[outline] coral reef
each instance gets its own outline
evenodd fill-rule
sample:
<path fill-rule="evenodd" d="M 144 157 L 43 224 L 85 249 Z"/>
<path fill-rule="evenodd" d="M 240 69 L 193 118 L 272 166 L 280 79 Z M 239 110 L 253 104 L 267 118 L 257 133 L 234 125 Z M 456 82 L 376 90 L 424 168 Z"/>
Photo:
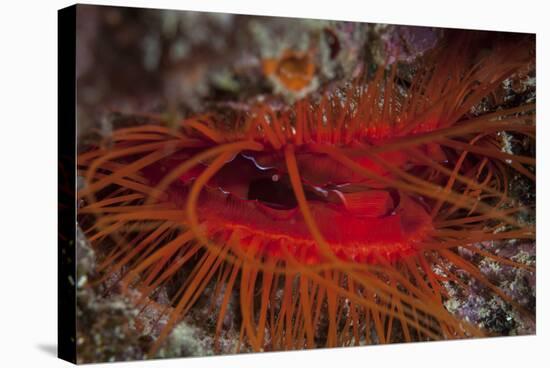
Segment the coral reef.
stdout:
<path fill-rule="evenodd" d="M 404 85 L 409 82 L 413 71 L 406 65 L 436 45 L 442 30 L 424 27 L 386 26 L 326 21 L 290 20 L 282 18 L 247 17 L 238 15 L 164 11 L 88 6 L 78 8 L 78 40 L 77 54 L 79 147 L 92 143 L 108 146 L 111 132 L 116 128 L 147 121 L 147 116 L 163 116 L 174 122 L 186 115 L 211 110 L 246 110 L 256 101 L 266 101 L 277 107 L 318 91 L 332 88 L 380 65 L 401 61 L 397 75 Z M 78 316 L 77 343 L 79 363 L 143 359 L 166 321 L 159 311 L 171 292 L 168 288 L 155 291 L 156 298 L 143 310 L 137 310 L 131 296 L 120 295 L 115 279 L 97 285 L 96 256 L 80 230 L 77 245 L 78 277 L 75 281 L 78 288 L 77 300 Z M 240 330 L 238 303 L 230 303 L 216 351 L 214 345 L 215 317 L 211 315 L 208 298 L 200 299 L 187 317 L 175 327 L 158 357 L 199 356 L 247 351 L 238 346 Z M 464 273 L 460 279 L 476 292 L 464 295 L 450 281 L 445 285 L 450 297 L 444 304 L 450 312 L 488 330 L 496 336 L 531 334 L 535 332 L 535 324 L 514 311 L 502 300 L 487 293 Z M 535 275 L 532 271 L 499 264 L 466 249 L 460 249 L 461 255 L 478 266 L 482 273 L 529 311 L 535 312 Z M 535 76 L 533 68 L 513 80 L 504 81 L 504 94 L 485 100 L 472 115 L 535 100 Z M 527 241 L 502 241 L 506 244 L 480 243 L 475 246 L 534 267 L 535 261 L 535 243 Z M 509 184 L 512 195 L 525 206 L 534 206 L 534 184 L 517 175 Z M 502 133 L 502 151 L 534 156 L 534 141 Z M 521 220 L 533 225 L 533 216 L 526 210 Z M 210 295 L 215 286 L 213 282 L 203 294 Z"/>

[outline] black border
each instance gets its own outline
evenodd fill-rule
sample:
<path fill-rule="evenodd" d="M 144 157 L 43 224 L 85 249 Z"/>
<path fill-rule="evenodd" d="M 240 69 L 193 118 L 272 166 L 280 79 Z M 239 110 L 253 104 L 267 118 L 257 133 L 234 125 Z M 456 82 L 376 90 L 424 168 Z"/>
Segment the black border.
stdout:
<path fill-rule="evenodd" d="M 76 140 L 76 27 L 76 13 L 77 5 L 58 10 L 58 201 L 59 205 L 58 210 L 58 357 L 76 364 L 76 228 L 76 200 L 75 195 L 76 177 L 75 156 Z"/>

